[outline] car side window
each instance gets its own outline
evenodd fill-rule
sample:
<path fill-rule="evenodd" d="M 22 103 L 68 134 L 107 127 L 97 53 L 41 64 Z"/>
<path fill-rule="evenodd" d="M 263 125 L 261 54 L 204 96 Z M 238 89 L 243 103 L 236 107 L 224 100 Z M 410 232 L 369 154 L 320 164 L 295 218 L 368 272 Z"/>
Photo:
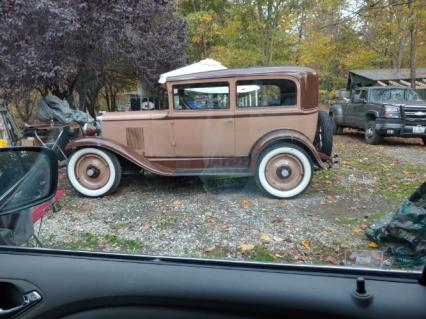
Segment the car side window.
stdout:
<path fill-rule="evenodd" d="M 297 104 L 297 89 L 296 84 L 294 81 L 287 79 L 266 79 L 262 80 L 249 80 L 237 81 L 237 104 L 239 108 L 258 107 L 293 106 Z"/>
<path fill-rule="evenodd" d="M 173 86 L 174 108 L 177 110 L 201 110 L 224 109 L 229 109 L 229 84 L 226 82 L 216 82 L 214 83 L 203 83 L 179 85 Z"/>
<path fill-rule="evenodd" d="M 366 101 L 367 101 L 367 96 L 368 98 L 367 94 L 367 90 L 362 90 L 360 94 L 360 99 Z"/>

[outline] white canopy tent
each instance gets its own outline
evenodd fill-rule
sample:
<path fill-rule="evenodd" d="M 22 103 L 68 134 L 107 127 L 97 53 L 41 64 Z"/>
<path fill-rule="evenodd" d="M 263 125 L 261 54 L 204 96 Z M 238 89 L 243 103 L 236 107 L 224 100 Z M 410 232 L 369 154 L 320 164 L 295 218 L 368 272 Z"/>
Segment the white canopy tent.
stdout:
<path fill-rule="evenodd" d="M 160 75 L 159 83 L 164 84 L 167 80 L 168 77 L 197 73 L 211 71 L 227 69 L 227 68 L 217 61 L 212 59 L 205 59 L 200 61 L 172 71 Z"/>

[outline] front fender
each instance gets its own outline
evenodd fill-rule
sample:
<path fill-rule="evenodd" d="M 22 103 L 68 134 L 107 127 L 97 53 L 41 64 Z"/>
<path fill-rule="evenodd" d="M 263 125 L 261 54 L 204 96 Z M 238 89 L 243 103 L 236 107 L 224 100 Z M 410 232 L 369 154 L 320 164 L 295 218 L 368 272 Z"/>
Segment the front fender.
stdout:
<path fill-rule="evenodd" d="M 164 166 L 152 163 L 148 160 L 142 155 L 127 147 L 127 146 L 107 138 L 99 137 L 83 137 L 81 138 L 75 139 L 69 142 L 66 147 L 66 150 L 74 150 L 86 147 L 91 147 L 100 148 L 108 150 L 117 155 L 129 161 L 145 170 L 156 174 L 169 176 L 173 174 L 173 170 Z"/>
<path fill-rule="evenodd" d="M 366 113 L 366 119 L 368 119 L 370 117 L 376 118 L 380 117 L 379 112 L 380 111 L 374 110 L 368 110 Z"/>
<path fill-rule="evenodd" d="M 308 137 L 301 133 L 297 131 L 288 129 L 281 129 L 269 133 L 260 138 L 255 144 L 252 149 L 250 153 L 250 171 L 255 175 L 257 162 L 259 157 L 264 150 L 268 147 L 275 143 L 284 142 L 291 143 L 299 146 L 303 148 L 310 156 L 314 164 L 315 164 L 321 169 L 326 168 L 327 166 L 322 158 L 326 158 L 327 156 L 318 152 Z"/>
<path fill-rule="evenodd" d="M 335 123 L 338 124 L 343 124 L 343 121 L 344 113 L 342 104 L 332 104 L 330 107 L 330 116 L 332 113 Z"/>

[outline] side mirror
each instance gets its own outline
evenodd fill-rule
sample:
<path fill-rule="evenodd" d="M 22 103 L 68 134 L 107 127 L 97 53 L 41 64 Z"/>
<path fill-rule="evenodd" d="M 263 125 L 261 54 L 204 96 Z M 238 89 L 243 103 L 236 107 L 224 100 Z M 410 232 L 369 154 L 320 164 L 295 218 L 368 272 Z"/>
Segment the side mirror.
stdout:
<path fill-rule="evenodd" d="M 47 148 L 35 147 L 16 147 L 14 148 L 0 148 L 0 216 L 20 211 L 40 204 L 49 200 L 54 197 L 57 189 L 58 175 L 58 161 L 55 153 Z"/>

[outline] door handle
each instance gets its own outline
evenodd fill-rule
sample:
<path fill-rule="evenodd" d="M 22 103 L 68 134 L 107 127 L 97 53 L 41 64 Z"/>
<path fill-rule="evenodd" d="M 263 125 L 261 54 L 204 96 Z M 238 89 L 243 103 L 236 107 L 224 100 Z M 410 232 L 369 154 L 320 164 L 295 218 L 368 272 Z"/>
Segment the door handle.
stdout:
<path fill-rule="evenodd" d="M 36 291 L 30 291 L 32 292 L 25 293 L 22 297 L 23 300 L 21 305 L 16 306 L 11 308 L 5 309 L 0 308 L 0 318 L 8 318 L 17 313 L 34 304 L 38 302 L 42 299 L 41 295 Z"/>

